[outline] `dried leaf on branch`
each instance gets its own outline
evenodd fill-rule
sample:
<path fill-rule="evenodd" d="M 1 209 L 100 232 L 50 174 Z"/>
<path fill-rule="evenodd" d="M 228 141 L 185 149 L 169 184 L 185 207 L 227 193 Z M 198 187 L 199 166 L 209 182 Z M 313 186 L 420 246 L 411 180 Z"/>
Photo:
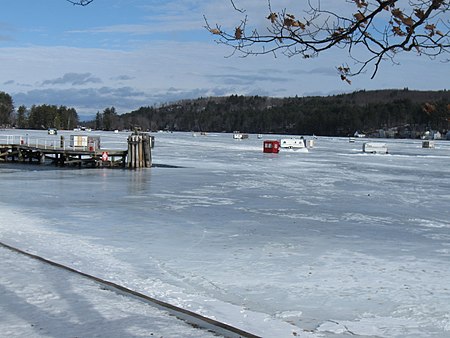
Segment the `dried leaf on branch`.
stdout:
<path fill-rule="evenodd" d="M 357 21 L 361 22 L 365 21 L 365 18 L 364 14 L 360 13 L 362 12 L 358 12 L 354 14 L 354 16 L 357 20 Z"/>
<path fill-rule="evenodd" d="M 414 11 L 416 16 L 420 19 L 423 19 L 425 16 L 425 14 L 423 10 L 419 9 L 416 8 Z"/>
<path fill-rule="evenodd" d="M 406 34 L 406 33 L 402 31 L 400 27 L 396 26 L 394 26 L 393 25 L 392 30 L 394 33 L 394 35 L 401 36 L 405 36 Z"/>
<path fill-rule="evenodd" d="M 234 36 L 236 36 L 234 37 L 238 40 L 242 39 L 243 32 L 241 28 L 240 27 L 236 27 Z"/>
<path fill-rule="evenodd" d="M 275 13 L 270 13 L 270 15 L 266 18 L 270 20 L 272 24 L 275 23 L 275 22 L 278 17 L 279 16 Z"/>
<path fill-rule="evenodd" d="M 354 1 L 358 8 L 361 8 L 366 7 L 369 5 L 363 0 L 354 0 Z"/>
<path fill-rule="evenodd" d="M 414 21 L 411 17 L 408 17 L 404 18 L 401 20 L 403 24 L 410 27 L 414 25 Z"/>
<path fill-rule="evenodd" d="M 212 28 L 211 30 L 210 28 L 210 32 L 213 34 L 217 35 L 221 34 L 221 31 L 220 30 L 216 28 Z"/>

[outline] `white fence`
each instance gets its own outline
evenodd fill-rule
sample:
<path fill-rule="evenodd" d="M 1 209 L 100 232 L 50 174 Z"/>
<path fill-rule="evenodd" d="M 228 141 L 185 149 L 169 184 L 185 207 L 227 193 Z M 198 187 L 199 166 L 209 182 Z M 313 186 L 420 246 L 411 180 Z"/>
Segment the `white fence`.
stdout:
<path fill-rule="evenodd" d="M 90 150 L 90 147 L 80 147 L 70 146 L 70 144 L 66 144 L 66 140 L 62 141 L 61 139 L 37 138 L 28 136 L 18 135 L 0 135 L 0 144 L 9 145 L 25 145 L 29 147 L 33 147 L 43 149 L 47 149 L 80 150 Z"/>

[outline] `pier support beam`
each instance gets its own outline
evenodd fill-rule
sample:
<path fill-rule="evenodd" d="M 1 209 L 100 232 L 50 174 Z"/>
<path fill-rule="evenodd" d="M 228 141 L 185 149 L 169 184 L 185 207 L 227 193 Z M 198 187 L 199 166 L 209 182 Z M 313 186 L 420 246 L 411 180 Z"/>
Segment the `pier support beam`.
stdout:
<path fill-rule="evenodd" d="M 151 147 L 151 139 L 149 133 L 143 133 L 136 131 L 128 137 L 128 149 L 127 168 L 140 168 L 145 167 L 149 168 L 152 164 Z"/>

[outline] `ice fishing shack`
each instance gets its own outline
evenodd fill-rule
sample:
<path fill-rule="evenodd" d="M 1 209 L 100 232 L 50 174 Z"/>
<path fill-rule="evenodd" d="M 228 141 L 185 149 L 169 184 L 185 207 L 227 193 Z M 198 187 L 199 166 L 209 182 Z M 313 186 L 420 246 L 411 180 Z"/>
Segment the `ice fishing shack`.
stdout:
<path fill-rule="evenodd" d="M 70 147 L 75 148 L 81 148 L 86 150 L 93 151 L 100 149 L 100 136 L 77 135 L 71 135 L 70 138 Z"/>
<path fill-rule="evenodd" d="M 388 153 L 388 149 L 386 144 L 385 143 L 373 142 L 365 142 L 367 143 L 363 143 L 363 151 L 364 153 L 381 154 L 386 154 Z"/>
<path fill-rule="evenodd" d="M 266 153 L 279 153 L 280 143 L 278 140 L 266 140 L 264 141 L 263 142 L 263 152 Z"/>

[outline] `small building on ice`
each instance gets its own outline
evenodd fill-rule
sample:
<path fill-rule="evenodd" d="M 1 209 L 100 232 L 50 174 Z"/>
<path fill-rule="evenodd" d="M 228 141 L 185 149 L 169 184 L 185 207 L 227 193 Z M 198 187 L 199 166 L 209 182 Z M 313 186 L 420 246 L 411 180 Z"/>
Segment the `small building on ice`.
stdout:
<path fill-rule="evenodd" d="M 426 140 L 422 141 L 422 148 L 435 148 L 435 142 L 432 140 Z"/>
<path fill-rule="evenodd" d="M 263 152 L 266 153 L 279 153 L 280 146 L 280 142 L 277 140 L 265 140 L 263 143 Z"/>
<path fill-rule="evenodd" d="M 280 146 L 281 148 L 294 149 L 299 149 L 306 148 L 306 141 L 303 137 L 301 138 L 285 138 L 280 140 Z"/>
<path fill-rule="evenodd" d="M 386 144 L 385 143 L 371 142 L 365 142 L 363 145 L 363 152 L 366 153 L 388 154 L 388 149 Z"/>
<path fill-rule="evenodd" d="M 75 148 L 85 148 L 86 150 L 93 151 L 100 149 L 100 136 L 77 135 L 71 135 L 70 138 L 70 147 Z"/>
<path fill-rule="evenodd" d="M 245 133 L 241 133 L 240 131 L 234 131 L 233 134 L 233 139 L 241 140 L 246 139 L 250 138 L 249 137 L 249 135 Z"/>

